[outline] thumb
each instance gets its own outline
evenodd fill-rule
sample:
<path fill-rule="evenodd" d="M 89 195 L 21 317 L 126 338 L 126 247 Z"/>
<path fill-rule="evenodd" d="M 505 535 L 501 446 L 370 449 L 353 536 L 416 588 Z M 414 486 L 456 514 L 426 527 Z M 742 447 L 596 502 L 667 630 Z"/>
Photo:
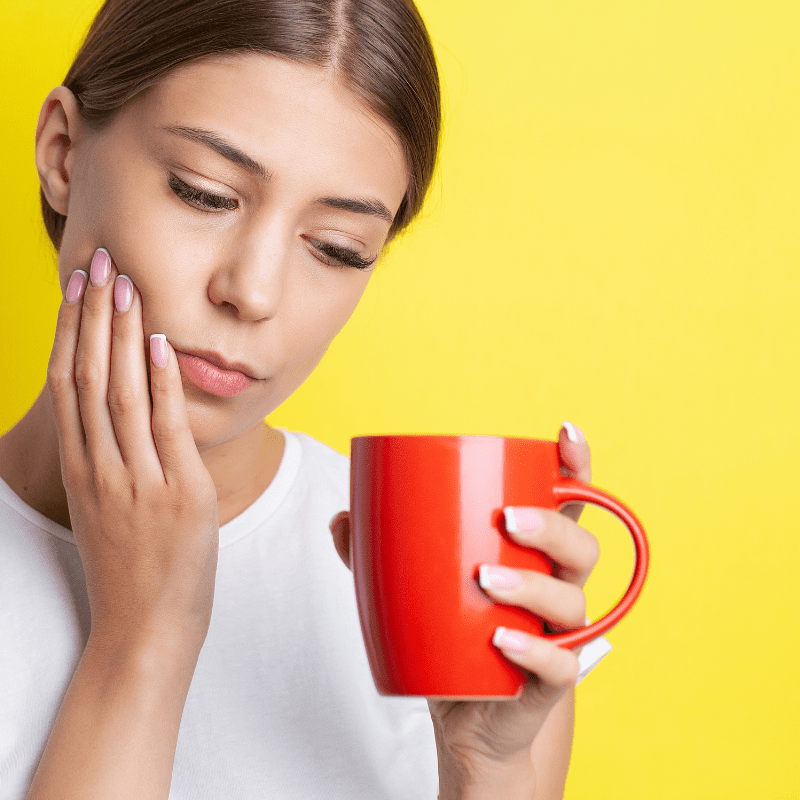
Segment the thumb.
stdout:
<path fill-rule="evenodd" d="M 352 571 L 350 547 L 350 517 L 348 511 L 343 511 L 336 514 L 331 521 L 329 525 L 335 546 L 338 553 L 344 564 Z"/>

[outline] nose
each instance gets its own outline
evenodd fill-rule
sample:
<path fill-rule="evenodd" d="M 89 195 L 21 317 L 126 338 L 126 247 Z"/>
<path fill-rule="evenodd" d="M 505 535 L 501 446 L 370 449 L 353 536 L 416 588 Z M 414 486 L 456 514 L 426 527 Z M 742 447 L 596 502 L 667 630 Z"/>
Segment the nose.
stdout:
<path fill-rule="evenodd" d="M 238 235 L 225 249 L 218 261 L 218 266 L 209 280 L 208 297 L 216 306 L 231 308 L 239 320 L 258 321 L 272 318 L 278 313 L 289 267 L 291 236 L 274 225 L 266 231 L 262 228 L 247 235 Z"/>

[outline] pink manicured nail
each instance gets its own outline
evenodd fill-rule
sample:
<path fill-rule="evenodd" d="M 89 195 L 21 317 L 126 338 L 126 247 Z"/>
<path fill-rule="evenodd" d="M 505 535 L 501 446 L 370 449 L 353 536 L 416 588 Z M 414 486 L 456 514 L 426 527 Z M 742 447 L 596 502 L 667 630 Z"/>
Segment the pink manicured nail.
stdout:
<path fill-rule="evenodd" d="M 95 253 L 92 260 L 90 270 L 90 276 L 93 287 L 101 287 L 105 285 L 109 278 L 111 270 L 111 261 L 110 256 L 104 248 L 99 248 Z"/>
<path fill-rule="evenodd" d="M 167 365 L 168 353 L 166 338 L 165 334 L 152 334 L 150 337 L 150 343 L 151 359 L 156 367 L 162 368 Z"/>
<path fill-rule="evenodd" d="M 519 574 L 516 570 L 507 568 L 502 566 L 482 564 L 479 569 L 479 585 L 484 589 L 515 589 L 521 584 L 521 578 Z"/>
<path fill-rule="evenodd" d="M 124 313 L 130 309 L 133 297 L 133 287 L 132 282 L 126 275 L 118 275 L 115 280 L 114 291 L 114 297 L 116 310 L 120 313 Z"/>
<path fill-rule="evenodd" d="M 504 510 L 505 521 L 507 531 L 511 533 L 534 533 L 541 529 L 544 525 L 544 519 L 541 513 L 535 508 L 517 507 L 506 507 Z"/>
<path fill-rule="evenodd" d="M 84 270 L 75 270 L 72 274 L 68 283 L 65 294 L 65 301 L 69 304 L 74 304 L 81 298 L 85 290 L 89 276 Z"/>
<path fill-rule="evenodd" d="M 495 646 L 519 655 L 527 653 L 529 649 L 528 641 L 526 635 L 516 631 L 509 630 L 503 627 L 498 627 L 495 632 L 492 641 Z"/>

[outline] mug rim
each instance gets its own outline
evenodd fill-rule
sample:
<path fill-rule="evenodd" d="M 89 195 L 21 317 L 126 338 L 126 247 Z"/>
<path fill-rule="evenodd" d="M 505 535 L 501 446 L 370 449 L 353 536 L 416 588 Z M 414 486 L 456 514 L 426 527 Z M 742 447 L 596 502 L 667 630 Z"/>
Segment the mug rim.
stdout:
<path fill-rule="evenodd" d="M 464 439 L 475 440 L 479 439 L 490 440 L 498 440 L 528 442 L 540 442 L 555 443 L 556 440 L 517 436 L 513 436 L 498 434 L 365 434 L 351 437 L 352 442 L 359 440 L 376 440 L 399 439 L 407 440 L 411 439 L 420 440 L 424 439 L 437 440 L 460 440 Z"/>

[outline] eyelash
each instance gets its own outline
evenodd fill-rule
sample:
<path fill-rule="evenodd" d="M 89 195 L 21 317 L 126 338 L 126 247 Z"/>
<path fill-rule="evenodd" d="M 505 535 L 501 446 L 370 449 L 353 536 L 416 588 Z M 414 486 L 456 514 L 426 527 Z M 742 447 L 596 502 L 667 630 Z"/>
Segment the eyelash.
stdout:
<path fill-rule="evenodd" d="M 195 188 L 186 183 L 176 176 L 171 174 L 168 180 L 169 185 L 173 192 L 180 198 L 192 205 L 206 211 L 234 210 L 239 206 L 235 200 L 206 192 Z"/>
<path fill-rule="evenodd" d="M 345 266 L 357 269 L 365 269 L 371 266 L 376 261 L 377 257 L 370 259 L 365 259 L 359 255 L 354 251 L 347 248 L 343 248 L 319 241 L 310 237 L 304 237 L 318 252 L 322 256 L 327 257 L 319 259 L 330 266 Z"/>
<path fill-rule="evenodd" d="M 169 174 L 168 184 L 175 195 L 197 209 L 209 213 L 225 210 L 229 211 L 237 209 L 239 204 L 235 200 L 203 191 L 189 185 L 173 174 Z M 308 237 L 304 237 L 313 247 L 317 252 L 317 258 L 327 265 L 337 267 L 343 266 L 358 269 L 365 269 L 373 265 L 377 258 L 365 259 L 353 250 L 336 246 Z"/>

